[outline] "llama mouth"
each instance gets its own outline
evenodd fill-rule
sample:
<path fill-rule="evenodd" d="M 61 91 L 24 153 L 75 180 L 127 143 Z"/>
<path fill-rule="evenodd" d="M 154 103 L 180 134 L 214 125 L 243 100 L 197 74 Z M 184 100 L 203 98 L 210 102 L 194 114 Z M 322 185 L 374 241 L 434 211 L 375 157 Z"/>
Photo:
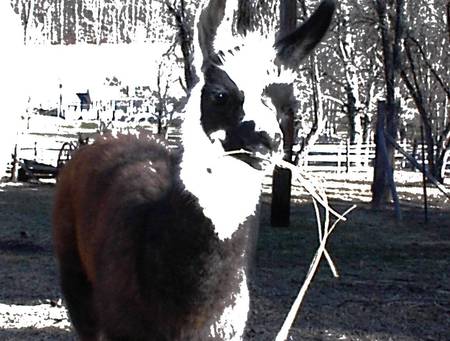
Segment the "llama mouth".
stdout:
<path fill-rule="evenodd" d="M 265 170 L 269 168 L 271 164 L 273 164 L 272 160 L 274 155 L 273 149 L 263 145 L 251 146 L 235 146 L 235 148 L 227 148 L 227 145 L 223 145 L 227 155 L 231 156 L 247 164 L 253 168 L 257 170 Z"/>
<path fill-rule="evenodd" d="M 260 153 L 254 153 L 244 150 L 242 150 L 232 154 L 233 157 L 247 164 L 253 168 L 259 171 L 262 171 L 267 169 L 270 165 L 271 164 L 270 157 L 266 156 L 262 156 L 264 155 Z"/>
<path fill-rule="evenodd" d="M 273 138 L 267 131 L 256 131 L 254 121 L 242 121 L 239 125 L 223 130 L 218 130 L 208 135 L 212 143 L 220 142 L 226 154 L 244 162 L 256 170 L 264 170 L 268 168 L 271 163 L 272 156 L 278 153 L 281 142 L 281 135 L 275 133 Z"/>
<path fill-rule="evenodd" d="M 264 131 L 255 131 L 254 126 L 250 125 L 250 128 L 244 124 L 247 122 L 236 128 L 226 132 L 226 138 L 222 141 L 222 145 L 225 151 L 234 157 L 246 163 L 250 166 L 258 170 L 262 170 L 267 169 L 271 162 L 270 161 L 272 155 L 278 148 L 279 143 L 270 137 L 268 133 Z"/>

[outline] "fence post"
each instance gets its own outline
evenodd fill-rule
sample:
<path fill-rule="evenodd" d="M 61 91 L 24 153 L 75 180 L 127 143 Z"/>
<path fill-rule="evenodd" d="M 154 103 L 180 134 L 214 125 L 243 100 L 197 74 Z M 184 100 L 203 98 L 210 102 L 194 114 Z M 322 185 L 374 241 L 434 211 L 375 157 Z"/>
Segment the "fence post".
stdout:
<path fill-rule="evenodd" d="M 290 224 L 290 212 L 291 190 L 291 186 L 292 174 L 289 169 L 283 168 L 276 166 L 273 173 L 272 184 L 272 192 L 271 215 L 271 226 L 275 227 L 288 227 Z"/>

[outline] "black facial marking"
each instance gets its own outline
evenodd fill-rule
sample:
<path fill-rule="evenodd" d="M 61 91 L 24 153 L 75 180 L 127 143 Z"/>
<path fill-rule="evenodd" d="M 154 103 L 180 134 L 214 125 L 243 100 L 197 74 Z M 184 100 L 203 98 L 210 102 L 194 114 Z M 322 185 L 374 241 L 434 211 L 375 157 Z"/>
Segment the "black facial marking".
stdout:
<path fill-rule="evenodd" d="M 244 94 L 223 70 L 216 65 L 211 64 L 204 70 L 205 82 L 201 96 L 201 124 L 206 134 L 210 136 L 215 132 L 221 130 L 225 131 L 225 140 L 221 142 L 225 151 L 232 151 L 245 150 L 252 154 L 236 154 L 235 157 L 240 159 L 257 169 L 261 168 L 259 154 L 265 155 L 272 152 L 278 148 L 281 138 L 275 137 L 270 137 L 267 132 L 257 130 L 256 125 L 254 121 L 244 121 L 244 113 L 243 106 L 245 98 Z"/>
<path fill-rule="evenodd" d="M 278 122 L 281 123 L 290 109 L 292 109 L 296 112 L 298 109 L 300 103 L 295 97 L 293 91 L 293 87 L 292 83 L 272 83 L 267 86 L 264 90 L 264 95 L 267 96 L 267 99 L 270 100 L 273 106 L 276 110 L 277 118 Z"/>
<path fill-rule="evenodd" d="M 256 131 L 254 121 L 244 121 L 238 126 L 226 132 L 226 138 L 223 144 L 225 150 L 237 150 L 242 149 L 253 152 L 262 149 L 272 150 L 273 148 L 272 142 L 270 138 L 266 132 Z"/>
<path fill-rule="evenodd" d="M 202 90 L 201 101 L 201 122 L 203 129 L 208 135 L 219 130 L 228 130 L 238 126 L 243 119 L 244 115 L 243 105 L 244 99 L 244 95 L 224 71 L 214 65 L 209 65 L 204 73 L 205 77 L 205 84 Z"/>
<path fill-rule="evenodd" d="M 229 98 L 228 93 L 224 91 L 220 91 L 216 92 L 213 92 L 213 99 L 216 105 L 226 105 Z"/>
<path fill-rule="evenodd" d="M 266 155 L 277 149 L 280 139 L 274 140 L 264 131 L 257 131 L 255 128 L 255 121 L 244 121 L 237 127 L 227 131 L 225 141 L 223 141 L 223 146 L 225 151 L 235 151 L 244 150 L 252 154 L 240 153 L 233 156 L 245 162 L 254 168 L 258 169 L 262 169 L 262 164 L 263 160 L 258 157 L 257 154 Z"/>

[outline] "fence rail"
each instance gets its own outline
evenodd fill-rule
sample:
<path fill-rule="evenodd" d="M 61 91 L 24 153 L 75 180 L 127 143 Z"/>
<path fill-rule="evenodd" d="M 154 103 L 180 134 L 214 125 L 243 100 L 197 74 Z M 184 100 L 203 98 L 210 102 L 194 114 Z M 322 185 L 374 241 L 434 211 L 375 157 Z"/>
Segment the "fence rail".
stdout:
<path fill-rule="evenodd" d="M 358 145 L 340 144 L 317 144 L 310 147 L 306 155 L 301 159 L 300 164 L 305 170 L 315 172 L 315 171 L 340 173 L 347 172 L 364 172 L 368 171 L 372 168 L 375 157 L 375 144 L 362 144 Z M 400 152 L 395 151 L 394 157 L 395 159 L 395 168 L 400 169 L 411 168 L 410 164 Z M 400 146 L 409 154 L 414 156 L 415 160 L 421 160 L 421 148 L 414 148 L 409 144 L 401 144 Z M 447 151 L 442 170 L 442 177 L 450 176 L 450 151 Z"/>
<path fill-rule="evenodd" d="M 355 172 L 367 172 L 371 170 L 375 157 L 375 144 L 367 144 L 351 145 L 342 143 L 340 144 L 317 144 L 310 147 L 307 153 L 300 161 L 300 166 L 307 171 L 316 172 L 332 172 L 336 173 Z M 24 159 L 28 159 L 52 165 L 56 165 L 59 151 L 63 143 L 69 141 L 73 141 L 76 139 L 62 136 L 42 135 L 32 135 L 24 135 L 19 147 L 18 153 L 18 157 Z M 395 169 L 413 169 L 403 155 L 396 151 L 395 154 Z M 169 143 L 175 146 L 180 143 L 181 137 L 179 130 L 170 127 L 167 137 Z M 409 154 L 414 156 L 416 160 L 421 160 L 421 148 L 414 148 L 410 145 L 401 143 L 401 147 Z M 443 178 L 450 177 L 450 149 L 446 154 L 442 171 Z"/>

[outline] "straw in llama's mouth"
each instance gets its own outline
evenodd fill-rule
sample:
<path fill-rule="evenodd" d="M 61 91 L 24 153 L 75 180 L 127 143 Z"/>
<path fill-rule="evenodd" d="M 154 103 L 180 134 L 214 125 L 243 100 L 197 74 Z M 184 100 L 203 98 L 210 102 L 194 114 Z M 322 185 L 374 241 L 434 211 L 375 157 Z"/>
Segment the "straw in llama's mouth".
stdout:
<path fill-rule="evenodd" d="M 250 166 L 258 170 L 264 170 L 270 167 L 280 150 L 279 146 L 280 144 L 278 140 L 270 137 L 269 134 L 264 131 L 255 131 L 253 123 L 244 122 L 242 125 L 234 129 L 227 131 L 223 130 L 217 131 L 209 135 L 209 137 L 212 143 L 220 143 L 225 152 L 223 156 L 231 156 L 244 162 Z"/>
<path fill-rule="evenodd" d="M 277 163 L 272 160 L 272 153 L 266 152 L 267 153 L 256 151 L 250 151 L 243 149 L 233 150 L 225 152 L 224 156 L 231 156 L 244 162 L 253 168 L 257 170 L 264 170 L 268 169 L 271 165 Z"/>

